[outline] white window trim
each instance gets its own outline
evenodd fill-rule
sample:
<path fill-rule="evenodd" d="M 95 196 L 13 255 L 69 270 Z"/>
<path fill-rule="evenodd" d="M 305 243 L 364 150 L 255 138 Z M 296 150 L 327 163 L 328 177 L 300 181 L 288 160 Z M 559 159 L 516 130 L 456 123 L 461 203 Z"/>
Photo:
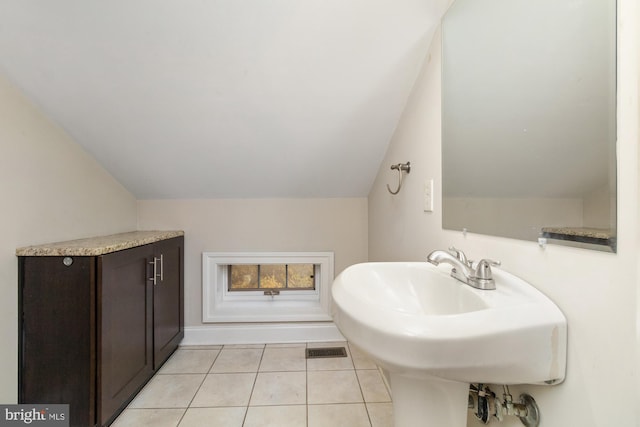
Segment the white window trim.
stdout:
<path fill-rule="evenodd" d="M 204 252 L 202 256 L 203 280 L 203 302 L 202 323 L 278 322 L 289 321 L 331 321 L 330 310 L 331 299 L 330 289 L 334 274 L 334 256 L 333 252 L 221 252 Z M 229 292 L 227 284 L 228 265 L 247 264 L 293 264 L 296 263 L 305 263 L 317 265 L 315 290 L 289 290 L 280 292 L 278 296 L 265 296 L 263 291 L 255 291 Z"/>

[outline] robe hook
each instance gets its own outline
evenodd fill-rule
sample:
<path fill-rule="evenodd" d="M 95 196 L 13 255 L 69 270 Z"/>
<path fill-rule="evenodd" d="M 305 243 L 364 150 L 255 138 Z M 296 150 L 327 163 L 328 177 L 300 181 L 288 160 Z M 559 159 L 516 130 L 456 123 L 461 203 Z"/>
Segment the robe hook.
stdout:
<path fill-rule="evenodd" d="M 387 188 L 390 193 L 394 195 L 399 193 L 401 189 L 403 181 L 403 172 L 410 173 L 411 168 L 410 166 L 410 162 L 405 163 L 399 163 L 391 166 L 390 169 L 398 171 L 398 185 L 397 190 L 393 191 L 387 183 Z"/>

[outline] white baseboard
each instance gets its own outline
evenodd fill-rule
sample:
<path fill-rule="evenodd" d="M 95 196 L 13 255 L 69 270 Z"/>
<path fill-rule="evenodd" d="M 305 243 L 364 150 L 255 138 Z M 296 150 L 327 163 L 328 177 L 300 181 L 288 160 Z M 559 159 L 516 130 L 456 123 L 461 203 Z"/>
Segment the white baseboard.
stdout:
<path fill-rule="evenodd" d="M 254 344 L 287 343 L 318 342 L 342 341 L 346 340 L 332 321 L 312 323 L 236 324 L 218 324 L 188 327 L 184 328 L 185 335 L 181 345 L 213 345 L 236 344 Z"/>

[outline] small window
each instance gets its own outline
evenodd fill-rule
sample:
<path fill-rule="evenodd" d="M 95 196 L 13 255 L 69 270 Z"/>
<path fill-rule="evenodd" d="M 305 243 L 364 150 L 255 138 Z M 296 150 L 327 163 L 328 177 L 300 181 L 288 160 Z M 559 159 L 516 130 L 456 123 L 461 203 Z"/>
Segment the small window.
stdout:
<path fill-rule="evenodd" d="M 229 265 L 228 278 L 229 276 L 228 291 L 255 291 L 265 289 L 275 289 L 284 291 L 289 290 L 314 290 L 316 286 L 315 281 L 315 272 L 316 266 L 313 264 L 269 264 L 265 265 L 258 264 L 254 265 Z"/>
<path fill-rule="evenodd" d="M 203 252 L 203 323 L 281 322 L 316 321 L 331 321 L 330 309 L 331 299 L 330 293 L 332 281 L 334 277 L 334 258 L 332 252 L 301 252 L 235 253 Z"/>

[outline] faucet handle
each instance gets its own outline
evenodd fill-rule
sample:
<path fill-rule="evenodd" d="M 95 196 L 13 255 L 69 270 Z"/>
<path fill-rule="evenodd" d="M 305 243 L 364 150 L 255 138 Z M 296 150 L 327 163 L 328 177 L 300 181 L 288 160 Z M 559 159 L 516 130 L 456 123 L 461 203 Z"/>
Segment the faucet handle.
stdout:
<path fill-rule="evenodd" d="M 483 259 L 477 263 L 475 274 L 475 278 L 483 280 L 492 280 L 493 278 L 491 268 L 491 266 L 498 266 L 502 264 L 498 261 L 496 261 L 489 259 Z"/>
<path fill-rule="evenodd" d="M 448 248 L 450 249 L 449 250 L 458 260 L 467 265 L 471 265 L 465 254 L 463 251 L 452 246 Z"/>

